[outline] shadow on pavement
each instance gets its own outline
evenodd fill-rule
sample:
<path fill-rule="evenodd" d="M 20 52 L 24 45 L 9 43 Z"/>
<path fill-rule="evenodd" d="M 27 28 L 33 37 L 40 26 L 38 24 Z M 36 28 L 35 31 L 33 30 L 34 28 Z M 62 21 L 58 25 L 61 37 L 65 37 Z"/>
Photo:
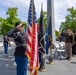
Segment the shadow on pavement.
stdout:
<path fill-rule="evenodd" d="M 76 64 L 76 62 L 69 62 L 72 64 Z"/>

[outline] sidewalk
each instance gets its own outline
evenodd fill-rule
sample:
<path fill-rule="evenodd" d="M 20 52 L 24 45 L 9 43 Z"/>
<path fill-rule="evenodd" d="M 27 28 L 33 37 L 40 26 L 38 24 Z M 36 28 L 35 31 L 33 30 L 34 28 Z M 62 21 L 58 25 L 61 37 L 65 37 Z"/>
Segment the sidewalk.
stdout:
<path fill-rule="evenodd" d="M 46 68 L 46 72 L 40 72 L 39 70 L 38 75 L 76 75 L 76 57 L 72 57 L 72 60 L 70 61 L 62 59 L 63 60 L 56 60 L 58 59 L 54 60 L 54 65 L 52 65 L 48 64 L 48 59 L 47 59 L 49 55 L 47 56 L 46 57 L 46 64 L 45 62 Z M 9 49 L 10 49 L 9 52 L 9 56 L 8 57 L 4 57 L 3 51 L 2 52 L 1 50 L 3 50 L 3 48 L 4 47 L 0 47 L 0 68 L 0 75 L 16 75 L 16 66 L 14 62 L 16 62 L 14 60 L 14 56 L 13 55 L 15 47 L 14 46 L 10 46 Z M 27 72 L 27 75 L 30 75 L 29 69 Z"/>

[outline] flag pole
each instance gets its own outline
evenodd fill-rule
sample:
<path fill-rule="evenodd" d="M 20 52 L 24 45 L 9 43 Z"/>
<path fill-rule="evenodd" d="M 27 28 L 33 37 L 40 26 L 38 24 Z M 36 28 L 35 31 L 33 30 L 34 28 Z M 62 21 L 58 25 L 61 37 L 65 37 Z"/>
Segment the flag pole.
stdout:
<path fill-rule="evenodd" d="M 48 17 L 49 17 L 48 30 L 48 37 L 50 45 L 48 49 L 50 50 L 50 55 L 49 60 L 49 64 L 54 64 L 52 53 L 53 49 L 53 44 L 52 31 L 52 14 L 50 13 Z M 50 30 L 51 30 L 51 31 L 50 32 Z"/>
<path fill-rule="evenodd" d="M 46 72 L 45 65 L 45 54 L 42 54 L 42 59 L 44 60 L 43 63 L 44 69 Z M 41 3 L 41 10 L 43 13 L 43 3 Z"/>
<path fill-rule="evenodd" d="M 46 71 L 45 66 L 45 54 L 42 53 L 42 61 L 41 61 L 39 70 L 43 72 L 45 72 Z M 41 38 L 40 43 L 41 46 L 44 50 L 45 51 L 44 47 L 42 46 L 41 41 L 44 39 L 45 35 Z M 41 3 L 41 11 L 43 14 L 43 3 Z"/>

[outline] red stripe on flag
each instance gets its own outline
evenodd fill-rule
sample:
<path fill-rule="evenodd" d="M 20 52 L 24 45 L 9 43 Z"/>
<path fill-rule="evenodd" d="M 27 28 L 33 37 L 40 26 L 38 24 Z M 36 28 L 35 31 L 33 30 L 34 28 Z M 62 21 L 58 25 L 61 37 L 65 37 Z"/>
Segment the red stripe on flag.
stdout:
<path fill-rule="evenodd" d="M 27 40 L 29 47 L 31 47 L 31 43 L 29 39 Z"/>
<path fill-rule="evenodd" d="M 32 56 L 30 56 L 31 54 L 31 45 L 32 45 L 31 41 L 32 37 L 31 38 L 32 33 L 30 29 L 32 28 L 28 23 L 27 30 L 27 44 L 26 53 L 29 58 Z M 29 48 L 28 49 L 28 47 L 29 47 Z"/>
<path fill-rule="evenodd" d="M 28 29 L 28 33 L 31 37 L 32 34 L 29 28 Z"/>

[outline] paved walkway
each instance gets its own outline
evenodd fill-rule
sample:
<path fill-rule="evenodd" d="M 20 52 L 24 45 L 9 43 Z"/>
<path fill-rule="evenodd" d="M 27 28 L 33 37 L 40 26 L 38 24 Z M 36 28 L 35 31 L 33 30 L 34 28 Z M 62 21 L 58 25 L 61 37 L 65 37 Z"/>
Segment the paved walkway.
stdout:
<path fill-rule="evenodd" d="M 46 67 L 47 71 L 45 72 L 39 72 L 39 74 L 37 75 L 76 75 L 76 57 L 72 57 L 72 60 L 71 61 L 65 60 L 54 60 L 54 63 L 56 64 L 52 65 L 48 64 L 48 59 L 46 59 Z M 15 46 L 13 46 L 9 47 L 9 56 L 7 57 L 6 58 L 3 51 L 3 47 L 4 46 L 0 47 L 0 75 L 16 75 L 16 65 L 14 61 L 14 56 L 13 55 Z M 29 71 L 28 70 L 27 75 L 30 75 Z M 46 56 L 46 58 L 47 58 L 47 57 Z"/>

